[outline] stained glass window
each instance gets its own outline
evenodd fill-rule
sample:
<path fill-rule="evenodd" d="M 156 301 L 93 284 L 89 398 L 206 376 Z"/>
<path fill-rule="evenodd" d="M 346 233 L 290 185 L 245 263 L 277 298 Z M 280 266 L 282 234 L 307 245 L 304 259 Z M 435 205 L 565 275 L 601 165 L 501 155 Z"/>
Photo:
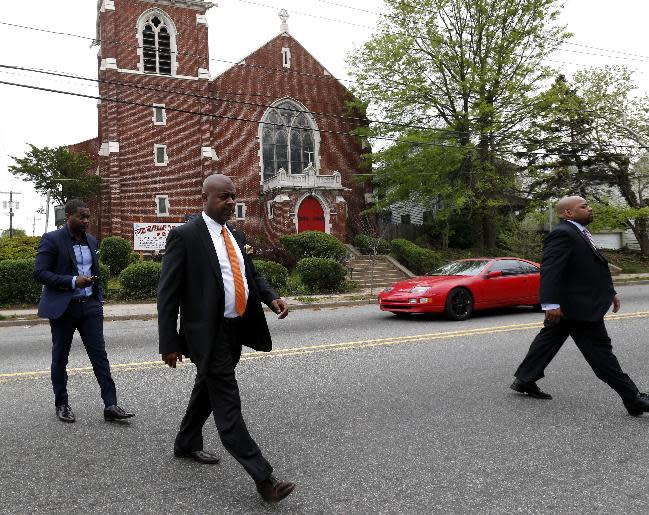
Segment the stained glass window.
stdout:
<path fill-rule="evenodd" d="M 315 140 L 314 133 L 317 129 L 310 115 L 304 112 L 305 109 L 290 101 L 282 101 L 266 113 L 262 135 L 263 175 L 265 180 L 275 176 L 281 168 L 291 174 L 301 174 L 310 164 L 315 164 Z"/>

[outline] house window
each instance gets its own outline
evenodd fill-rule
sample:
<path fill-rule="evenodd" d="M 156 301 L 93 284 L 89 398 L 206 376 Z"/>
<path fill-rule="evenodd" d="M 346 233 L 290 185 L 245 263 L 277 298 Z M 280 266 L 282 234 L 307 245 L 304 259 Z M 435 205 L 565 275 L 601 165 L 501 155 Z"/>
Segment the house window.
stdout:
<path fill-rule="evenodd" d="M 166 110 L 164 104 L 153 104 L 153 121 L 154 125 L 166 125 Z"/>
<path fill-rule="evenodd" d="M 166 166 L 168 162 L 167 148 L 166 145 L 155 144 L 154 147 L 154 157 L 156 166 Z"/>
<path fill-rule="evenodd" d="M 156 205 L 156 216 L 169 216 L 169 202 L 168 195 L 158 195 L 155 197 Z"/>
<path fill-rule="evenodd" d="M 235 216 L 237 220 L 244 220 L 245 218 L 246 207 L 244 203 L 237 203 L 235 209 Z"/>
<path fill-rule="evenodd" d="M 285 47 L 286 48 L 282 48 L 282 59 L 283 67 L 288 68 L 292 67 L 291 66 L 291 54 L 290 49 Z"/>
<path fill-rule="evenodd" d="M 145 14 L 138 22 L 138 34 L 140 42 L 140 53 L 141 57 L 140 68 L 144 73 L 171 75 L 175 74 L 176 60 L 176 53 L 175 30 L 172 22 L 163 13 L 156 10 L 152 10 Z"/>
<path fill-rule="evenodd" d="M 316 158 L 316 139 L 315 132 L 317 128 L 310 114 L 302 107 L 292 101 L 282 101 L 275 106 L 268 110 L 263 120 L 261 140 L 262 146 L 263 174 L 264 180 L 270 179 L 282 169 L 291 174 L 301 174 L 311 162 L 315 168 Z"/>
<path fill-rule="evenodd" d="M 268 201 L 267 204 L 267 215 L 269 219 L 272 218 L 273 218 L 274 212 L 273 205 L 274 205 L 273 201 Z"/>

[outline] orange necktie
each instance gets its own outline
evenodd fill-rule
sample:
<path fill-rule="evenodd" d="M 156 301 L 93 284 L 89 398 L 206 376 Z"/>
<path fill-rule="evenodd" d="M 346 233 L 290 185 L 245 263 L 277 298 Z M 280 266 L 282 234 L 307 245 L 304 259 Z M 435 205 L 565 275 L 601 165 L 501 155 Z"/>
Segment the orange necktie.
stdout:
<path fill-rule="evenodd" d="M 235 288 L 235 308 L 238 315 L 242 316 L 246 308 L 246 301 L 245 288 L 242 273 L 240 268 L 239 261 L 232 242 L 225 226 L 223 226 L 221 231 L 225 244 L 232 270 Z"/>

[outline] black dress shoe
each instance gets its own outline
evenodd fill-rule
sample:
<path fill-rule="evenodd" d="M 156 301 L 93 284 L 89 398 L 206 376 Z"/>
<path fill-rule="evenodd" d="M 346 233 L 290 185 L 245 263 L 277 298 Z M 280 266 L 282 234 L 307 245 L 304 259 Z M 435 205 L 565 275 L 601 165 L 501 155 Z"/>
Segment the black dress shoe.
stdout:
<path fill-rule="evenodd" d="M 638 416 L 645 412 L 649 412 L 649 394 L 639 392 L 635 400 L 631 402 L 625 402 L 624 404 L 629 414 L 629 415 L 637 417 Z"/>
<path fill-rule="evenodd" d="M 295 487 L 295 484 L 290 482 L 285 482 L 277 479 L 271 475 L 268 479 L 256 483 L 257 489 L 264 501 L 271 503 L 277 503 L 289 495 Z"/>
<path fill-rule="evenodd" d="M 202 450 L 190 451 L 183 451 L 179 449 L 175 448 L 174 451 L 174 455 L 179 458 L 188 458 L 192 459 L 197 462 L 203 464 L 216 464 L 220 462 L 220 458 L 216 455 L 207 451 Z"/>
<path fill-rule="evenodd" d="M 76 418 L 71 408 L 68 404 L 56 405 L 56 414 L 59 419 L 64 422 L 71 423 L 75 422 Z"/>
<path fill-rule="evenodd" d="M 127 412 L 123 409 L 117 405 L 113 405 L 104 409 L 104 419 L 107 421 L 118 421 L 127 419 L 132 418 L 136 414 Z"/>
<path fill-rule="evenodd" d="M 519 393 L 526 394 L 531 397 L 539 399 L 552 399 L 552 396 L 550 394 L 546 393 L 539 389 L 535 382 L 523 382 L 517 378 L 516 378 L 510 387 L 513 390 Z"/>

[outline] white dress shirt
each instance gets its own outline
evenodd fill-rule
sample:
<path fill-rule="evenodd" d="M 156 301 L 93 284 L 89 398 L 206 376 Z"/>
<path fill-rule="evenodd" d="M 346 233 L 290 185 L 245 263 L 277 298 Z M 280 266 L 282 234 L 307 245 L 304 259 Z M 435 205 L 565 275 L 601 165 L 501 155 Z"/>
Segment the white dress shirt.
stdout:
<path fill-rule="evenodd" d="M 229 257 L 223 236 L 221 232 L 223 226 L 209 217 L 205 212 L 202 212 L 202 216 L 208 228 L 219 262 L 225 293 L 224 317 L 229 318 L 236 318 L 238 315 L 236 311 L 235 300 L 235 288 L 232 269 Z M 227 227 L 225 226 L 230 236 L 231 241 L 237 255 L 245 289 L 246 302 L 249 294 L 249 289 L 245 273 L 245 265 L 242 253 L 234 237 Z"/>
<path fill-rule="evenodd" d="M 557 304 L 542 304 L 541 306 L 543 311 L 545 311 L 553 309 L 559 309 L 561 305 Z M 569 222 L 576 226 L 579 230 L 582 234 L 585 227 L 581 224 L 577 222 L 572 220 L 568 220 L 568 222 Z"/>

